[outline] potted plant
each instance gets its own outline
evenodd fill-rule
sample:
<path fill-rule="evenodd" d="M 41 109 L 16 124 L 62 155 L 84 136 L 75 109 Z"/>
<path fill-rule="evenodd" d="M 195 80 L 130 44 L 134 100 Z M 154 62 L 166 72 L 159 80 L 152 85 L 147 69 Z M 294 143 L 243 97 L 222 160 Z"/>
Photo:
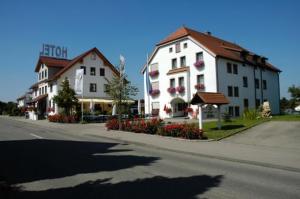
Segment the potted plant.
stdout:
<path fill-rule="evenodd" d="M 152 89 L 154 90 L 150 90 L 149 94 L 152 96 L 155 96 L 159 94 L 160 92 L 160 90 L 158 89 Z"/>
<path fill-rule="evenodd" d="M 159 71 L 157 70 L 153 70 L 155 71 L 150 71 L 149 74 L 149 76 L 154 77 L 156 77 L 159 73 Z"/>
<path fill-rule="evenodd" d="M 185 91 L 185 87 L 183 86 L 178 86 L 176 89 L 178 93 L 183 93 Z"/>
<path fill-rule="evenodd" d="M 195 87 L 195 89 L 200 90 L 204 89 L 205 88 L 204 84 L 196 84 Z"/>
<path fill-rule="evenodd" d="M 175 87 L 171 87 L 166 90 L 171 94 L 174 94 L 176 92 L 176 88 Z"/>
<path fill-rule="evenodd" d="M 202 60 L 197 60 L 194 64 L 195 67 L 199 69 L 200 68 L 204 67 L 204 61 Z"/>

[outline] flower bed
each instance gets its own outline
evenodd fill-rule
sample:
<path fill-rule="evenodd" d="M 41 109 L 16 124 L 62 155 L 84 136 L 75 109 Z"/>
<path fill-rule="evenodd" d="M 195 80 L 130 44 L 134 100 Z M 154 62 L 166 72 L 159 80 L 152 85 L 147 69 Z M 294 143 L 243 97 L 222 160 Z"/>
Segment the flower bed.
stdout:
<path fill-rule="evenodd" d="M 156 89 L 152 90 L 151 89 L 149 93 L 151 96 L 155 96 L 159 94 L 160 92 L 160 90 Z"/>
<path fill-rule="evenodd" d="M 171 87 L 166 90 L 171 94 L 174 94 L 176 92 L 176 88 L 175 87 Z"/>
<path fill-rule="evenodd" d="M 198 127 L 192 124 L 170 124 L 163 126 L 163 124 L 162 120 L 158 119 L 147 120 L 141 119 L 135 119 L 133 120 L 125 120 L 121 121 L 121 130 L 126 131 L 137 133 L 155 134 L 163 136 L 167 136 L 176 137 L 187 139 L 205 139 L 207 138 L 203 135 L 203 131 L 198 129 Z M 106 122 L 106 126 L 107 130 L 119 130 L 119 123 L 117 119 L 111 119 Z"/>
<path fill-rule="evenodd" d="M 149 76 L 153 77 L 157 77 L 155 76 L 159 75 L 159 71 L 157 70 L 153 71 L 151 71 L 149 72 Z"/>
<path fill-rule="evenodd" d="M 199 69 L 200 68 L 204 67 L 204 61 L 203 60 L 199 60 L 195 62 L 194 65 L 195 67 Z"/>
<path fill-rule="evenodd" d="M 183 86 L 179 86 L 176 88 L 177 92 L 182 93 L 185 91 L 185 87 Z"/>
<path fill-rule="evenodd" d="M 200 90 L 205 88 L 204 84 L 196 84 L 195 87 L 195 89 Z"/>
<path fill-rule="evenodd" d="M 75 116 L 74 115 L 70 116 L 66 116 L 58 114 L 54 114 L 56 115 L 48 115 L 48 118 L 49 122 L 65 123 L 74 123 L 78 122 L 78 118 Z"/>

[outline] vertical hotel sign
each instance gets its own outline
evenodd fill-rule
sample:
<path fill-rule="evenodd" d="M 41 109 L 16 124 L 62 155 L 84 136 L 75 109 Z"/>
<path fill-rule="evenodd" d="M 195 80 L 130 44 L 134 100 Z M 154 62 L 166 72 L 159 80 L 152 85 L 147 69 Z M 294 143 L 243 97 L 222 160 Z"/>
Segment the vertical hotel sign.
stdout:
<path fill-rule="evenodd" d="M 46 56 L 60 58 L 67 59 L 67 49 L 68 48 L 59 46 L 48 44 L 43 44 L 42 47 L 42 51 L 40 52 L 40 56 Z"/>

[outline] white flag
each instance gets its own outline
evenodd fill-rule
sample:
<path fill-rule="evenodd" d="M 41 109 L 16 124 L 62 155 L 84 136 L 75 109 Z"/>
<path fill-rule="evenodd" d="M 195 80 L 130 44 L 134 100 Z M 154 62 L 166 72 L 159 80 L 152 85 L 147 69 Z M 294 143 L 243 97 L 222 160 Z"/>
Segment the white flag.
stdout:
<path fill-rule="evenodd" d="M 125 60 L 124 56 L 120 55 L 120 72 L 122 76 L 125 72 Z"/>
<path fill-rule="evenodd" d="M 84 69 L 78 69 L 76 70 L 75 83 L 75 90 L 76 94 L 81 95 L 79 94 L 83 94 L 83 79 Z"/>

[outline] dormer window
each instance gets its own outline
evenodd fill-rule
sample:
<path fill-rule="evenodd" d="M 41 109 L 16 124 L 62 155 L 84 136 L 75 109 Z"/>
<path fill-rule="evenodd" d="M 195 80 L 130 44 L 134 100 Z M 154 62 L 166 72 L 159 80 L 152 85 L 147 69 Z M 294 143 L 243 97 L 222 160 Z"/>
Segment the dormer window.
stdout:
<path fill-rule="evenodd" d="M 92 60 L 96 60 L 96 53 L 94 52 L 92 52 L 91 57 Z"/>

